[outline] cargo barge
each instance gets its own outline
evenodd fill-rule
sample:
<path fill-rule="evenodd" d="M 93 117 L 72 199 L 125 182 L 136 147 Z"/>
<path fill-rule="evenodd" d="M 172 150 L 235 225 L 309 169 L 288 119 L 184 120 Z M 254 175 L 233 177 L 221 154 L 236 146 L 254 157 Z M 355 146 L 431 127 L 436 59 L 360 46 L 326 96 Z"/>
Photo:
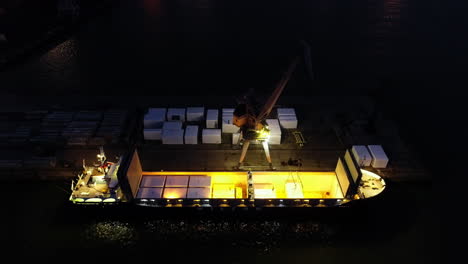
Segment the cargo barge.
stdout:
<path fill-rule="evenodd" d="M 348 149 L 342 157 L 337 157 L 337 163 L 334 171 L 311 171 L 291 170 L 287 171 L 267 170 L 256 171 L 252 170 L 210 171 L 145 171 L 141 164 L 137 149 L 133 149 L 123 156 L 116 162 L 107 162 L 102 150 L 98 157 L 100 163 L 90 167 L 84 166 L 84 171 L 72 188 L 71 201 L 76 204 L 102 205 L 133 204 L 137 206 L 158 207 L 296 207 L 331 207 L 344 205 L 354 200 L 363 200 L 379 195 L 385 188 L 385 182 L 382 177 L 372 172 L 360 168 L 355 158 Z"/>
<path fill-rule="evenodd" d="M 297 169 L 284 171 L 274 169 L 270 152 L 270 145 L 280 145 L 282 130 L 297 129 L 297 117 L 294 108 L 277 108 L 277 119 L 271 119 L 273 108 L 295 69 L 302 59 L 297 55 L 282 76 L 273 92 L 264 103 L 260 104 L 251 94 L 247 94 L 240 100 L 235 108 L 222 108 L 222 118 L 218 118 L 219 109 L 207 109 L 206 114 L 206 126 L 204 125 L 205 117 L 204 107 L 174 108 L 149 108 L 142 121 L 145 140 L 159 140 L 164 145 L 198 144 L 198 126 L 203 127 L 201 136 L 203 144 L 221 144 L 223 134 L 232 135 L 233 145 L 242 145 L 242 150 L 237 166 L 230 170 L 217 171 L 205 169 L 204 171 L 187 171 L 182 164 L 178 164 L 176 171 L 147 171 L 143 168 L 137 149 L 132 149 L 115 163 L 107 163 L 103 149 L 98 156 L 100 162 L 96 168 L 84 168 L 85 172 L 74 186 L 70 200 L 78 204 L 106 203 L 111 204 L 127 202 L 142 206 L 161 207 L 306 207 L 317 206 L 321 207 L 340 206 L 354 200 L 371 198 L 381 193 L 385 188 L 385 181 L 377 174 L 361 169 L 362 161 L 360 156 L 350 150 L 346 150 L 345 154 L 337 157 L 335 169 L 330 171 L 303 171 L 299 165 Z M 268 165 L 268 170 L 253 170 L 243 163 L 250 144 L 258 144 L 262 146 Z M 292 131 L 297 143 L 302 147 L 305 141 L 300 131 Z M 383 164 L 375 164 L 379 167 L 386 167 L 386 157 Z M 168 155 L 162 148 L 159 156 Z M 201 152 L 191 154 L 201 156 Z M 218 122 L 223 124 L 219 130 Z M 97 175 L 92 173 L 97 170 Z"/>

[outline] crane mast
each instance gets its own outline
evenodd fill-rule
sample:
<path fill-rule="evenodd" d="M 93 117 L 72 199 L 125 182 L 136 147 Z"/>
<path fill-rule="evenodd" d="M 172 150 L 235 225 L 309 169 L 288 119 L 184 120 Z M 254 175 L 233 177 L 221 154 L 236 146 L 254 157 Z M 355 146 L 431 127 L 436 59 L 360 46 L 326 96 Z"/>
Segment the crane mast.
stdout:
<path fill-rule="evenodd" d="M 241 104 L 235 109 L 233 119 L 233 124 L 241 128 L 243 138 L 244 142 L 241 155 L 238 166 L 240 167 L 246 155 L 251 140 L 257 140 L 261 142 L 268 162 L 272 169 L 272 162 L 270 157 L 268 144 L 269 130 L 266 124 L 265 120 L 271 112 L 276 103 L 288 82 L 298 63 L 300 58 L 298 55 L 291 63 L 276 86 L 274 90 L 261 109 L 260 112 L 256 113 L 255 108 L 247 102 L 245 104 Z"/>

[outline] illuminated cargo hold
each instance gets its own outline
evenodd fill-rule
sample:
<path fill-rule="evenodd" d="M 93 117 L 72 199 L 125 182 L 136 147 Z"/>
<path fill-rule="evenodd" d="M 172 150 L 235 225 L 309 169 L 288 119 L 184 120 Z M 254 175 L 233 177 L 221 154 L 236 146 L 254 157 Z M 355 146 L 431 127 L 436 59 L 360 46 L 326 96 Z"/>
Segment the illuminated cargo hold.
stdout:
<path fill-rule="evenodd" d="M 338 158 L 335 171 L 314 172 L 310 171 L 172 171 L 146 171 L 142 168 L 138 152 L 134 150 L 123 158 L 118 173 L 119 183 L 126 200 L 137 205 L 159 207 L 264 207 L 283 207 L 338 206 L 353 200 L 369 198 L 380 194 L 385 188 L 385 181 L 376 174 L 359 168 L 353 156 L 348 150 L 343 157 Z M 249 173 L 252 177 L 249 182 Z"/>

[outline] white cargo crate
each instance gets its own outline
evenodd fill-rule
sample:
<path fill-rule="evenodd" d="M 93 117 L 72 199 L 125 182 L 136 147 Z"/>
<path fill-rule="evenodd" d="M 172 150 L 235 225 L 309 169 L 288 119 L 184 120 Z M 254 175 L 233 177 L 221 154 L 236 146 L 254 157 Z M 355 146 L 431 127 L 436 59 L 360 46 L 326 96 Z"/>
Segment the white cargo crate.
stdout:
<path fill-rule="evenodd" d="M 281 136 L 281 130 L 278 119 L 266 119 L 267 124 L 270 131 L 270 135 L 272 136 L 274 135 L 278 136 L 277 135 Z"/>
<path fill-rule="evenodd" d="M 169 108 L 167 112 L 167 120 L 170 121 L 180 121 L 185 122 L 185 115 L 186 109 L 184 108 Z"/>
<path fill-rule="evenodd" d="M 217 128 L 218 126 L 218 110 L 216 109 L 208 109 L 207 112 L 206 123 L 206 127 L 209 128 Z"/>
<path fill-rule="evenodd" d="M 202 140 L 203 144 L 221 144 L 221 129 L 203 129 L 202 136 Z"/>
<path fill-rule="evenodd" d="M 163 125 L 163 131 L 166 130 L 178 130 L 182 129 L 182 122 L 178 121 L 174 121 L 172 122 L 164 122 Z"/>
<path fill-rule="evenodd" d="M 296 116 L 296 114 L 294 108 L 277 108 L 278 117 L 283 116 Z"/>
<path fill-rule="evenodd" d="M 145 114 L 143 122 L 144 124 L 144 128 L 161 128 L 161 127 L 163 123 L 166 119 L 166 109 L 164 108 L 149 108 L 147 114 Z"/>
<path fill-rule="evenodd" d="M 364 167 L 369 166 L 371 165 L 372 157 L 367 148 L 365 145 L 353 145 L 352 148 L 352 152 L 355 159 L 360 167 Z"/>
<path fill-rule="evenodd" d="M 369 151 L 372 156 L 372 159 L 371 164 L 373 168 L 386 168 L 386 167 L 388 163 L 388 158 L 383 149 L 381 145 L 369 145 L 367 146 L 369 150 Z"/>
<path fill-rule="evenodd" d="M 222 133 L 235 133 L 239 132 L 240 128 L 236 126 L 232 123 L 232 118 L 231 120 L 223 118 L 222 125 Z"/>
<path fill-rule="evenodd" d="M 269 144 L 272 145 L 277 145 L 281 144 L 281 134 L 279 135 L 270 135 L 270 137 L 268 141 Z"/>
<path fill-rule="evenodd" d="M 194 125 L 190 126 L 187 126 L 185 130 L 184 140 L 185 144 L 198 144 L 198 126 Z"/>
<path fill-rule="evenodd" d="M 204 119 L 204 107 L 189 107 L 188 106 L 186 116 L 187 114 L 187 121 L 203 121 Z"/>
<path fill-rule="evenodd" d="M 162 138 L 162 129 L 144 129 L 143 131 L 145 141 L 146 140 L 161 140 Z"/>
<path fill-rule="evenodd" d="M 239 143 L 240 139 L 240 133 L 233 133 L 232 136 L 232 143 L 233 145 L 237 145 Z"/>
<path fill-rule="evenodd" d="M 286 129 L 296 129 L 297 127 L 298 122 L 295 116 L 283 116 L 279 118 L 279 122 L 281 126 L 282 127 Z"/>
<path fill-rule="evenodd" d="M 179 130 L 173 129 L 166 129 L 168 130 L 163 130 L 162 135 L 162 143 L 165 144 L 184 144 L 184 130 L 180 129 Z"/>

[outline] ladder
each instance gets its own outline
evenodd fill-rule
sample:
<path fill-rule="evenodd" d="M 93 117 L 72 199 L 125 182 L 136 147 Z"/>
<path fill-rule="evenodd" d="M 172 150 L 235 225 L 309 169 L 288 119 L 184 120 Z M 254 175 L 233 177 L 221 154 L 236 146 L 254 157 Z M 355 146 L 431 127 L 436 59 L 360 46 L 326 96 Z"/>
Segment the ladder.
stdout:
<path fill-rule="evenodd" d="M 301 132 L 299 131 L 294 131 L 293 134 L 297 144 L 301 147 L 303 147 L 303 146 L 306 142 Z"/>
<path fill-rule="evenodd" d="M 289 168 L 289 172 L 288 177 L 286 181 L 286 182 L 290 182 L 289 181 L 294 183 L 296 189 L 298 184 L 300 185 L 301 189 L 303 189 L 302 182 L 299 176 L 299 171 L 297 170 L 293 171 L 290 165 Z"/>

